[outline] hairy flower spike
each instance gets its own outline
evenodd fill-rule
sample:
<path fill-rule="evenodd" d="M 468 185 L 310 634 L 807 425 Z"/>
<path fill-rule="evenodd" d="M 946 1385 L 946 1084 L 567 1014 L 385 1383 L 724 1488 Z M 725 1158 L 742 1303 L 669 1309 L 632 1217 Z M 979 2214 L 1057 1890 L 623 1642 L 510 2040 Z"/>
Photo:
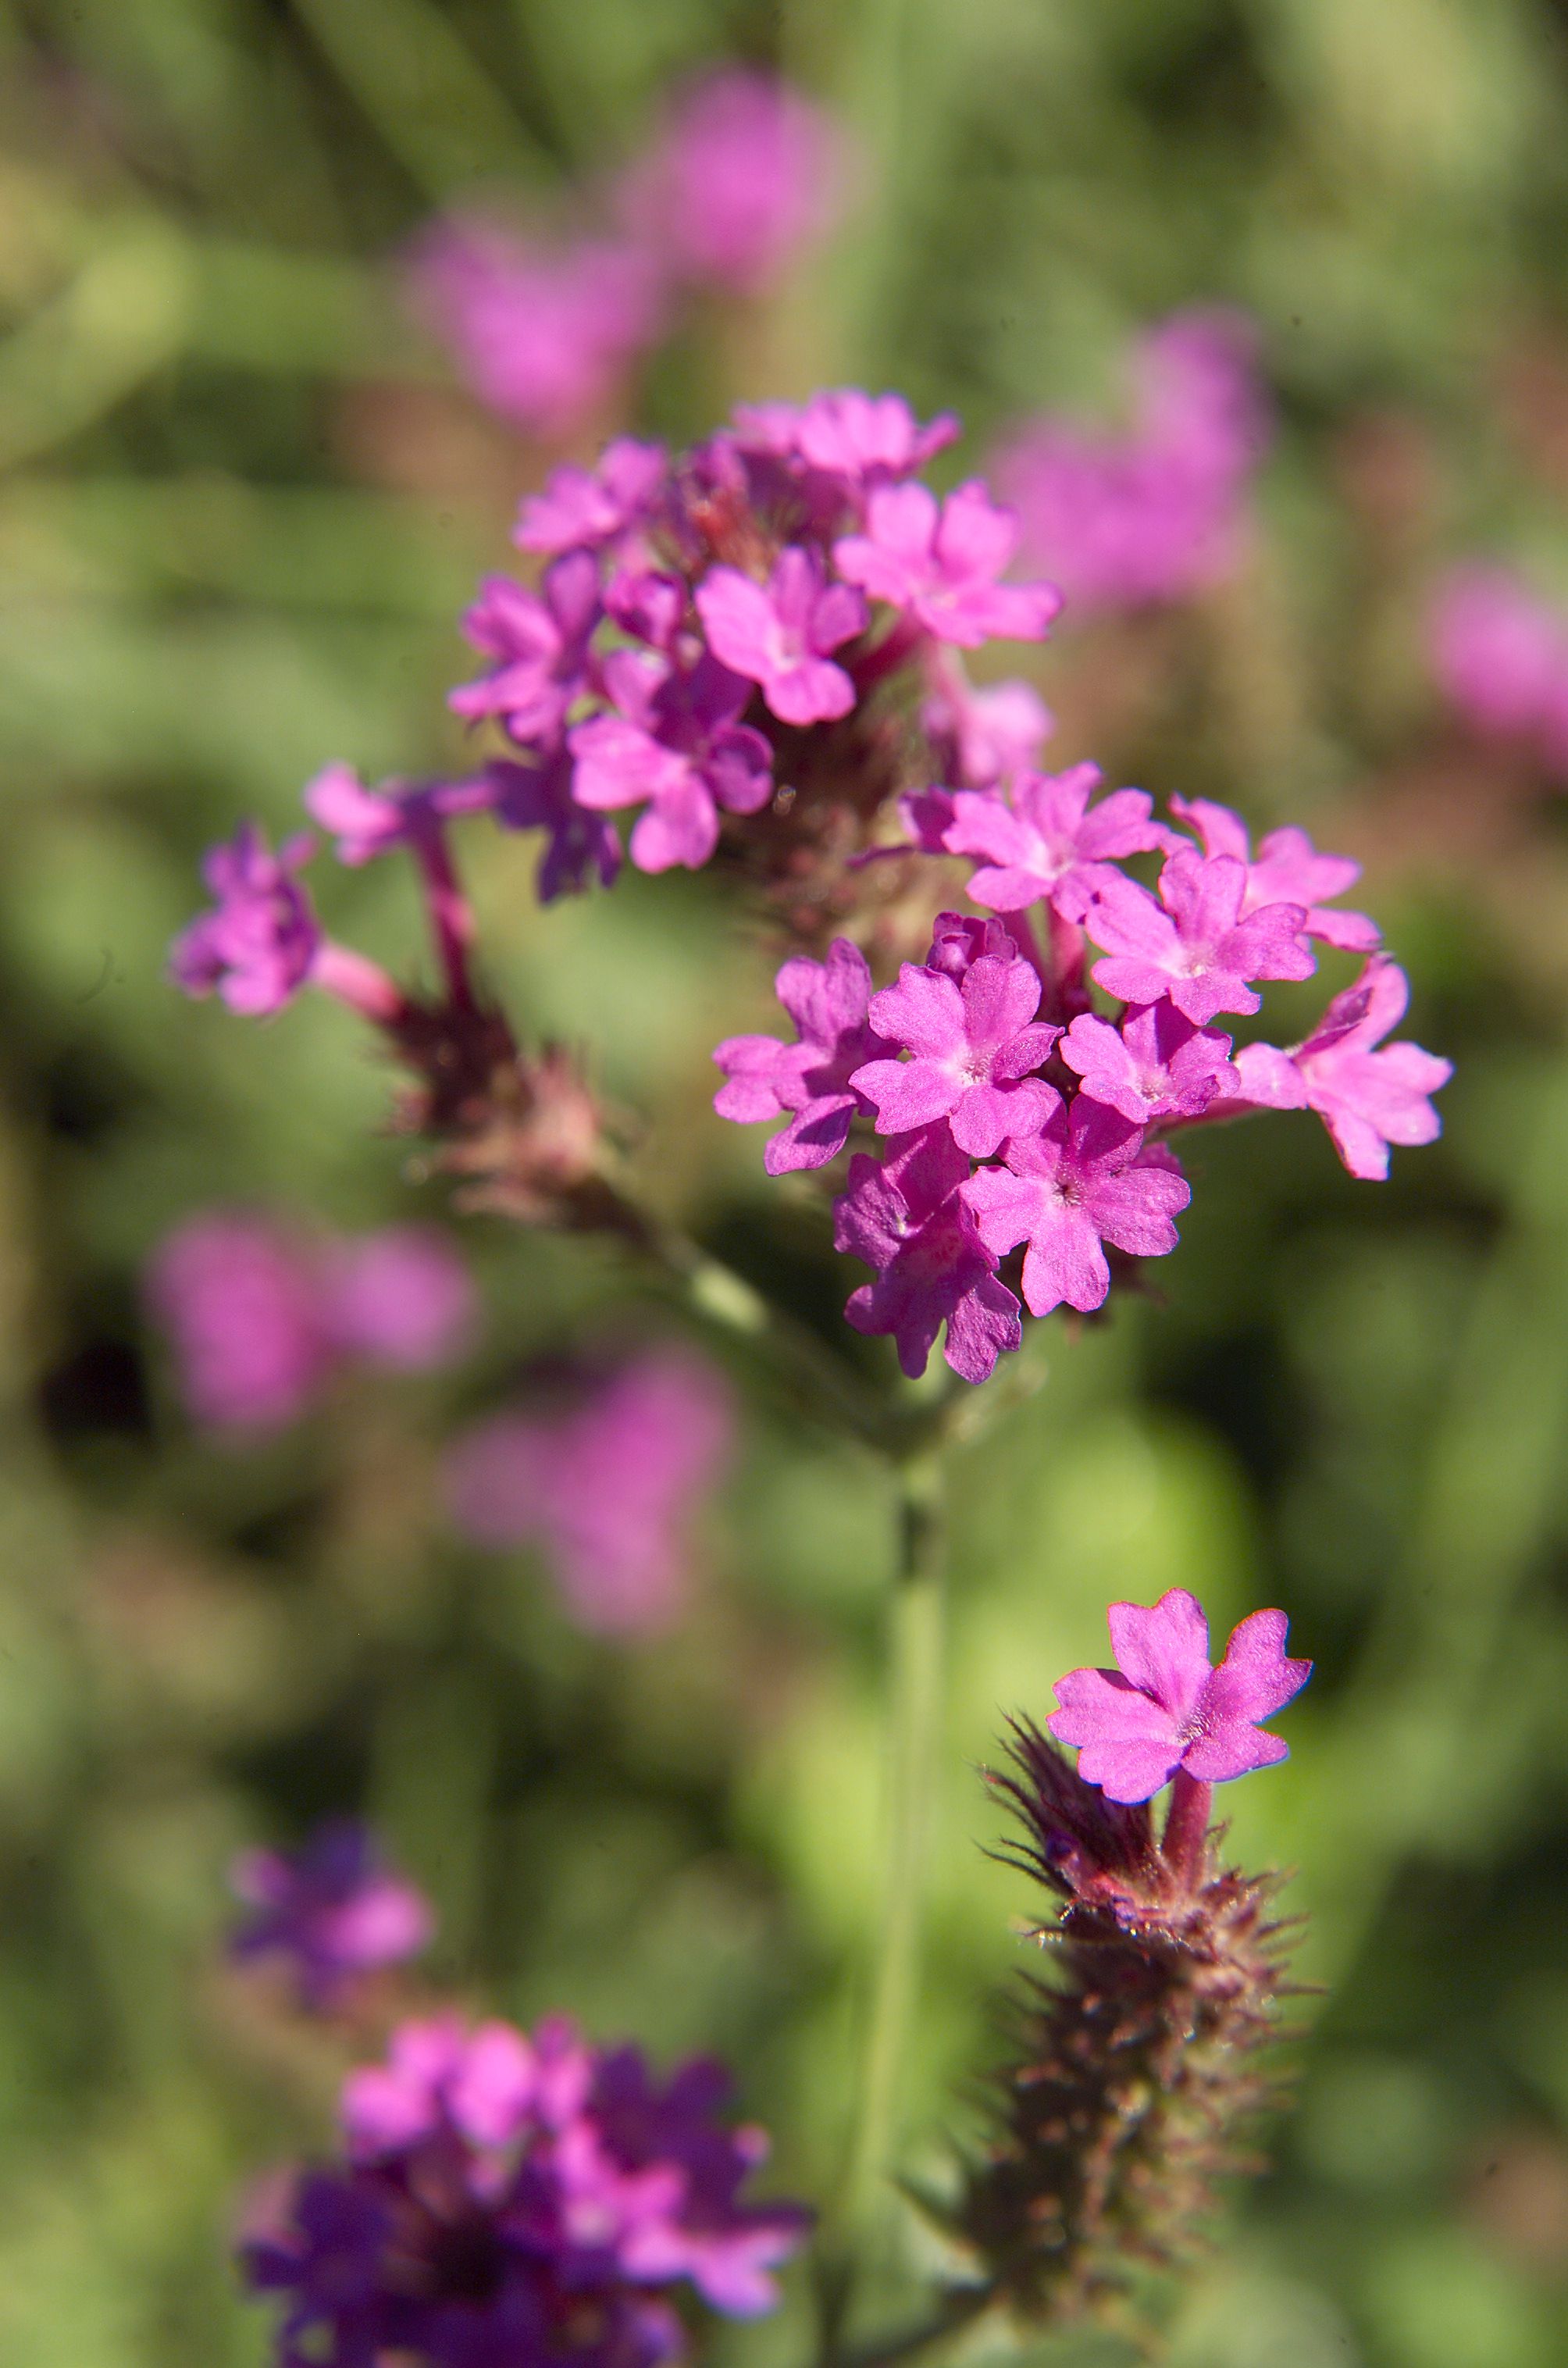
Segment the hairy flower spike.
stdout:
<path fill-rule="evenodd" d="M 1024 1980 L 1010 2016 L 1008 2061 L 996 2077 L 994 2132 L 983 2157 L 971 2165 L 952 2222 L 991 2297 L 1024 2323 L 1058 2322 L 1124 2290 L 1140 2267 L 1173 2265 L 1197 2249 L 1221 2179 L 1257 2166 L 1242 2143 L 1247 2123 L 1276 2100 L 1277 2087 L 1257 2061 L 1284 1994 L 1282 1928 L 1270 1915 L 1277 1877 L 1251 1877 L 1220 1863 L 1217 1835 L 1157 1836 L 1147 1804 L 1122 1805 L 1085 1782 L 1029 1720 L 1012 1724 L 1011 1767 L 986 1779 L 1021 1824 L 1021 1839 L 1000 1853 L 1046 1888 L 1052 1911 L 1036 1935 L 1051 1950 L 1051 1974 Z"/>

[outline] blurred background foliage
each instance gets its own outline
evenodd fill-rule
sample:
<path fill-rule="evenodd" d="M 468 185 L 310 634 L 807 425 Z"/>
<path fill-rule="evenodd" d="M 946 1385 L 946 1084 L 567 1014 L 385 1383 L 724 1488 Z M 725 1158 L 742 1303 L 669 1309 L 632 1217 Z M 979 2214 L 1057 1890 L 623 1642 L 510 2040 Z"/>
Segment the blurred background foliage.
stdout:
<path fill-rule="evenodd" d="M 968 467 L 1008 420 L 1043 404 L 1105 411 L 1128 336 L 1176 304 L 1219 298 L 1261 323 L 1281 428 L 1246 575 L 1185 610 L 1073 631 L 1039 662 L 1064 757 L 1091 751 L 1116 775 L 1305 823 L 1366 860 L 1368 901 L 1415 980 L 1415 1031 L 1457 1074 L 1442 1145 L 1398 1158 L 1384 1190 L 1351 1183 L 1305 1120 L 1226 1132 L 1190 1161 L 1196 1191 L 1161 1292 L 1054 1343 L 1043 1393 L 960 1464 L 948 1743 L 929 1975 L 905 2100 L 915 2159 L 933 2179 L 1030 1901 L 978 1846 L 994 1836 L 972 1769 L 1002 1712 L 1101 1650 L 1103 1604 L 1189 1584 L 1218 1625 L 1263 1601 L 1290 1609 L 1320 1675 L 1292 1715 L 1290 1763 L 1235 1803 L 1237 1846 L 1295 1865 L 1308 1968 L 1299 2111 L 1274 2138 L 1277 2165 L 1179 2306 L 1176 2355 L 1194 2368 L 1550 2368 L 1568 2353 L 1568 835 L 1541 783 L 1454 743 L 1425 679 L 1421 600 L 1434 569 L 1477 547 L 1568 591 L 1568 12 L 1546 0 L 0 0 L 0 2352 L 9 2368 L 220 2368 L 261 2360 L 263 2317 L 233 2297 L 224 2245 L 244 2176 L 323 2131 L 334 2066 L 218 1971 L 224 1864 L 240 1843 L 363 1805 L 438 1903 L 432 1978 L 495 2009 L 563 2008 L 661 2050 L 712 2045 L 734 2058 L 789 2185 L 820 2186 L 836 2157 L 846 2079 L 854 1969 L 875 1894 L 882 1483 L 844 1449 L 757 1412 L 716 1511 L 697 1608 L 669 1639 L 634 1651 L 567 1626 L 526 1559 L 485 1559 L 447 1530 L 430 1485 L 439 1442 L 529 1357 L 600 1332 L 671 1321 L 597 1249 L 471 1223 L 486 1342 L 456 1380 L 346 1383 L 321 1418 L 244 1455 L 191 1436 L 138 1309 L 137 1272 L 181 1214 L 214 1199 L 313 1214 L 337 1226 L 440 1212 L 380 1132 L 389 1083 L 336 1008 L 307 1002 L 262 1032 L 179 1002 L 162 978 L 164 947 L 194 903 L 198 851 L 243 809 L 282 829 L 330 757 L 376 771 L 438 765 L 457 749 L 442 696 L 463 665 L 454 624 L 551 457 L 485 418 L 410 322 L 389 260 L 442 199 L 491 186 L 547 210 L 583 175 L 629 152 L 670 77 L 724 58 L 782 66 L 848 124 L 858 199 L 840 238 L 766 309 L 715 310 L 659 356 L 634 424 L 695 434 L 740 397 L 858 379 L 955 406 Z M 528 1021 L 594 1046 L 607 1085 L 653 1118 L 642 1160 L 666 1204 L 744 1260 L 767 1224 L 756 1140 L 707 1117 L 709 1046 L 765 1023 L 767 966 L 704 881 L 630 879 L 610 901 L 533 911 L 528 854 L 491 835 L 475 881 L 492 970 Z M 413 894 L 388 867 L 324 882 L 329 925 L 406 965 Z M 798 2317 L 730 2342 L 724 2356 L 799 2357 Z"/>

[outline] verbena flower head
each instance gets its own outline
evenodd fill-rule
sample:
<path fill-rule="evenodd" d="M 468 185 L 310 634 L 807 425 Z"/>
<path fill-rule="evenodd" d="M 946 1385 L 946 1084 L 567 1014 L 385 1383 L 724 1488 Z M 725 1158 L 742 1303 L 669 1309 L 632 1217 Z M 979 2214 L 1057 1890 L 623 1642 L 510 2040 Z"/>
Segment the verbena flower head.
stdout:
<path fill-rule="evenodd" d="M 1183 599 L 1233 573 L 1246 547 L 1246 494 L 1268 439 L 1268 422 L 1256 375 L 1255 332 L 1243 316 L 1200 311 L 1175 315 L 1142 339 L 1133 356 L 1134 416 L 1126 434 L 1087 431 L 1065 419 L 1040 418 L 1017 429 L 997 460 L 999 482 L 1019 515 L 1028 557 L 1060 583 L 1075 613 Z"/>
<path fill-rule="evenodd" d="M 1274 1912 L 1278 1879 L 1225 1867 L 1218 1855 L 1223 1831 L 1206 1832 L 1207 1793 L 1194 1782 L 1183 1805 L 1200 1813 L 1176 1838 L 1159 1834 L 1146 1802 L 1122 1803 L 1092 1782 L 1028 1718 L 1012 1722 L 1010 1766 L 986 1779 L 1017 1820 L 1018 1838 L 997 1854 L 1033 1879 L 1046 1897 L 1035 1937 L 1049 1948 L 1040 1976 L 1026 1976 L 1013 2002 L 987 2141 L 967 2168 L 950 2232 L 969 2256 L 954 2307 L 972 2306 L 976 2289 L 1021 2321 L 1056 2327 L 1097 2301 L 1142 2285 L 1149 2270 L 1191 2259 L 1209 2237 L 1218 2180 L 1261 2167 L 1246 2126 L 1278 2093 L 1259 2065 L 1283 1995 L 1288 1924 Z M 1194 1656 L 1145 1634 L 1141 1673 L 1160 1694 L 1199 1678 Z"/>
<path fill-rule="evenodd" d="M 762 2131 L 722 2119 L 729 2079 L 716 2063 L 693 2059 L 661 2084 L 635 2048 L 593 2049 L 562 2019 L 545 2021 L 529 2034 L 502 2021 L 466 2026 L 452 2014 L 399 2027 L 385 2064 L 351 2074 L 342 2093 L 342 2158 L 284 2179 L 256 2203 L 241 2248 L 252 2290 L 281 2298 L 278 2367 L 362 2368 L 392 2354 L 425 2368 L 498 2368 L 514 2362 L 562 2362 L 562 2368 L 651 2368 L 688 2356 L 686 2297 L 729 2317 L 756 2316 L 777 2301 L 773 2271 L 800 2246 L 810 2218 L 798 2205 L 744 2201 L 742 2191 L 768 2149 Z"/>
<path fill-rule="evenodd" d="M 1147 1801 L 1181 1769 L 1201 1784 L 1227 1781 L 1286 1759 L 1290 1747 L 1260 1724 L 1286 1705 L 1309 1679 L 1312 1664 L 1284 1654 L 1289 1621 L 1278 1610 L 1257 1611 L 1237 1625 L 1218 1668 L 1210 1665 L 1208 1620 L 1199 1602 L 1189 1591 L 1176 1588 L 1149 1608 L 1123 1602 L 1110 1606 L 1108 1620 L 1117 1668 L 1077 1668 L 1057 1682 L 1058 1711 L 1045 1723 L 1054 1739 L 1079 1749 L 1078 1774 L 1119 1803 Z"/>
<path fill-rule="evenodd" d="M 341 2003 L 366 1974 L 415 1956 L 427 1946 L 435 1930 L 432 1910 L 416 1886 L 386 1865 L 369 1829 L 354 1818 L 324 1821 L 294 1854 L 254 1848 L 238 1854 L 230 1869 L 231 1888 L 251 1912 L 231 1938 L 231 1952 L 237 1961 L 280 1958 L 291 1970 L 302 2002 L 319 2010 Z"/>
<path fill-rule="evenodd" d="M 166 1237 L 149 1261 L 144 1288 L 149 1311 L 169 1338 L 182 1396 L 192 1419 L 204 1428 L 238 1434 L 266 1434 L 299 1418 L 347 1359 L 408 1372 L 441 1366 L 460 1353 L 472 1332 L 477 1306 L 472 1282 L 459 1256 L 442 1235 L 409 1225 L 356 1237 L 314 1236 L 265 1216 L 214 1209 L 187 1218 Z"/>
<path fill-rule="evenodd" d="M 1376 924 L 1335 904 L 1358 876 L 1354 860 L 1320 852 L 1298 828 L 1273 830 L 1255 851 L 1243 818 L 1213 802 L 1172 799 L 1168 824 L 1142 790 L 1102 791 L 1099 768 L 1085 763 L 1052 778 L 1022 768 L 1005 784 L 973 791 L 937 784 L 898 802 L 911 855 L 971 862 L 970 895 L 1005 918 L 939 913 L 924 963 L 903 963 L 896 983 L 876 990 L 866 957 L 841 939 L 825 964 L 786 964 L 778 985 L 800 1032 L 796 1046 L 763 1035 L 726 1040 L 715 1055 L 727 1078 L 714 1107 L 743 1123 L 795 1113 L 767 1149 L 768 1172 L 826 1167 L 861 1137 L 835 1205 L 835 1244 L 876 1270 L 846 1309 L 854 1327 L 892 1335 L 904 1370 L 918 1374 L 946 1324 L 949 1365 L 977 1382 L 1019 1340 L 1018 1299 L 1038 1317 L 1062 1304 L 1087 1315 L 1105 1304 L 1119 1260 L 1167 1256 L 1191 1194 L 1172 1145 L 1184 1127 L 1264 1108 L 1318 1110 L 1353 1175 L 1386 1176 L 1389 1144 L 1430 1142 L 1439 1128 L 1430 1099 L 1449 1066 L 1413 1044 L 1381 1045 L 1408 999 L 1403 973 L 1379 951 L 1303 1043 L 1288 1053 L 1264 1042 L 1236 1053 L 1216 1018 L 1260 1008 L 1259 982 L 1311 976 L 1321 942 L 1343 949 L 1376 946 Z M 1155 894 L 1122 868 L 1131 858 L 1165 855 Z"/>
<path fill-rule="evenodd" d="M 590 1633 L 631 1637 L 666 1629 L 683 1611 L 698 1554 L 693 1533 L 696 1516 L 720 1477 L 733 1448 L 734 1423 L 729 1395 L 717 1372 L 686 1350 L 653 1348 L 591 1381 L 558 1409 L 504 1411 L 472 1429 L 449 1451 L 446 1467 L 447 1499 L 458 1525 L 487 1547 L 533 1544 L 542 1551 L 569 1617 Z"/>
<path fill-rule="evenodd" d="M 465 624 L 485 667 L 452 701 L 468 721 L 499 734 L 503 822 L 552 832 L 540 893 L 547 897 L 615 870 L 598 841 L 567 851 L 572 809 L 602 832 L 601 815 L 636 814 L 627 844 L 638 869 L 698 868 L 720 855 L 786 913 L 860 904 L 879 888 L 853 861 L 882 845 L 898 794 L 921 788 L 958 748 L 967 780 L 994 780 L 1016 755 L 1036 749 L 1050 720 L 1027 685 L 969 686 L 956 653 L 993 639 L 1040 639 L 1060 604 L 1052 586 L 1003 580 L 1017 542 L 1015 522 L 972 481 L 940 503 L 915 474 L 957 430 L 950 418 L 921 426 L 901 398 L 848 389 L 736 413 L 734 425 L 680 457 L 624 438 L 609 446 L 597 470 L 563 466 L 522 508 L 516 539 L 550 561 L 540 586 L 490 577 Z"/>
<path fill-rule="evenodd" d="M 846 165 L 841 140 L 831 121 L 801 95 L 773 77 L 743 68 L 726 68 L 701 77 L 676 95 L 651 150 L 625 174 L 617 195 L 620 218 L 632 236 L 676 278 L 749 296 L 762 292 L 786 270 L 805 246 L 830 229 L 841 205 Z"/>
<path fill-rule="evenodd" d="M 1431 603 L 1427 624 L 1430 662 L 1439 687 L 1469 727 L 1483 738 L 1511 743 L 1530 752 L 1551 779 L 1568 782 L 1568 613 L 1550 605 L 1512 572 L 1500 567 L 1472 564 L 1454 570 L 1439 583 Z"/>
<path fill-rule="evenodd" d="M 204 860 L 203 872 L 215 909 L 198 917 L 174 940 L 169 958 L 170 976 L 189 995 L 200 996 L 216 992 L 234 1013 L 267 1017 L 288 1003 L 308 977 L 324 939 L 307 892 L 299 883 L 298 875 L 314 849 L 309 834 L 294 836 L 274 856 L 258 827 L 245 823 L 231 842 L 214 848 Z"/>
<path fill-rule="evenodd" d="M 660 275 L 642 248 L 628 239 L 585 238 L 555 244 L 519 234 L 498 220 L 471 213 L 448 217 L 426 233 L 409 259 L 409 286 L 416 307 L 451 352 L 474 394 L 498 415 L 536 437 L 563 438 L 609 408 L 633 360 L 656 336 L 661 312 Z"/>

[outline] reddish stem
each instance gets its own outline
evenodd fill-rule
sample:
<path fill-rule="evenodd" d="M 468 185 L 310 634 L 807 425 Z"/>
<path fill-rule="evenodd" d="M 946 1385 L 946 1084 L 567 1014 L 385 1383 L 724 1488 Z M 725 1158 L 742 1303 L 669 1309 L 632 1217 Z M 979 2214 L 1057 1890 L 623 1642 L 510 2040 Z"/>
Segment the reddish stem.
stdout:
<path fill-rule="evenodd" d="M 413 835 L 412 848 L 422 876 L 434 939 L 451 1004 L 461 1010 L 472 1010 L 477 1006 L 467 958 L 475 935 L 472 909 L 459 882 L 441 825 L 433 819 Z"/>
<path fill-rule="evenodd" d="M 1160 1848 L 1167 1865 L 1187 1888 L 1196 1889 L 1202 1878 L 1212 1800 L 1212 1785 L 1192 1778 L 1184 1769 L 1177 1769 Z"/>

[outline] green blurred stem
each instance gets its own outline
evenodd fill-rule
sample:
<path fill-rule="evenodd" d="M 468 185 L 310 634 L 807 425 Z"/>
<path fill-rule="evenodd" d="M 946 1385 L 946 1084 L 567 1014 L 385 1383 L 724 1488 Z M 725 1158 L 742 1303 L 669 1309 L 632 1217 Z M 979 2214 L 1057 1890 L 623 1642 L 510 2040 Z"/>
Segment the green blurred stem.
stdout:
<path fill-rule="evenodd" d="M 941 1710 L 946 1531 L 942 1463 L 938 1452 L 928 1451 L 900 1463 L 898 1508 L 900 1552 L 891 1608 L 886 1759 L 887 1779 L 886 1851 L 855 2107 L 836 2229 L 824 2279 L 824 2359 L 838 2359 L 840 2332 L 848 2313 L 857 2270 L 875 2235 L 900 2135 L 900 2098 L 907 2074 L 919 1971 Z"/>

